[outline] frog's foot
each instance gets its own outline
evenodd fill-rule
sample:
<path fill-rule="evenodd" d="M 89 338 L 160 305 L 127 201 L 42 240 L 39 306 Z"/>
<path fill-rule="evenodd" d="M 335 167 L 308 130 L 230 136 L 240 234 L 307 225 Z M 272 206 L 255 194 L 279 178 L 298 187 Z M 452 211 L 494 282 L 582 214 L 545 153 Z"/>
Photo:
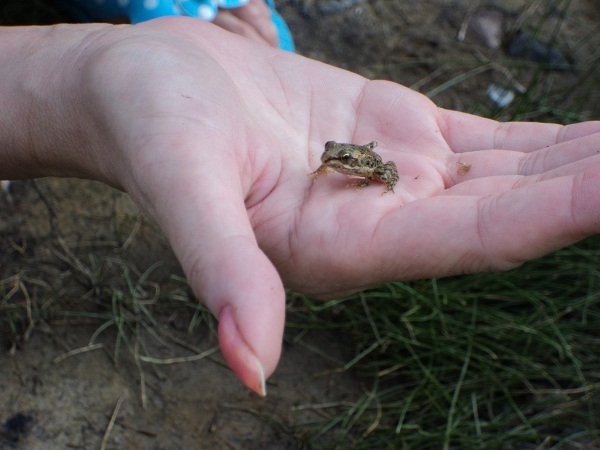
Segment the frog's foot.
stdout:
<path fill-rule="evenodd" d="M 385 189 L 381 195 L 385 195 L 384 194 L 391 191 L 393 193 L 395 193 L 393 188 L 394 186 L 394 184 L 388 184 L 386 182 L 385 186 Z"/>

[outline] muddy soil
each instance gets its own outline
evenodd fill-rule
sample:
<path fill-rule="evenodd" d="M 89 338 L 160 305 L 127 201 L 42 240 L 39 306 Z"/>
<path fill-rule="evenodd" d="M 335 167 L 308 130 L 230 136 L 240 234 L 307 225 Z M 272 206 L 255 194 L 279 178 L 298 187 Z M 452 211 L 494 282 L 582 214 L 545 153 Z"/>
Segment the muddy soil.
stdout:
<path fill-rule="evenodd" d="M 227 368 L 215 348 L 214 323 L 194 306 L 194 300 L 181 278 L 181 271 L 159 231 L 142 217 L 128 197 L 96 182 L 50 179 L 12 183 L 9 196 L 0 194 L 0 315 L 0 367 L 0 449 L 99 449 L 103 440 L 108 448 L 173 449 L 282 449 L 305 448 L 305 437 L 312 424 L 359 398 L 365 390 L 359 377 L 339 369 L 350 358 L 341 347 L 345 336 L 317 330 L 297 337 L 295 328 L 288 329 L 281 363 L 268 385 L 269 395 L 263 399 L 247 391 Z M 280 0 L 280 10 L 295 35 L 299 53 L 374 78 L 390 79 L 431 94 L 436 87 L 489 59 L 506 58 L 506 42 L 494 50 L 472 29 L 465 26 L 467 18 L 477 11 L 480 2 L 469 1 L 333 0 Z M 558 42 L 569 63 L 598 47 L 597 39 L 586 39 L 600 14 L 600 3 L 592 0 L 574 2 Z M 490 84 L 507 74 L 498 68 L 465 79 L 433 97 L 441 106 L 470 111 L 483 102 L 494 109 L 485 92 Z M 498 2 L 505 39 L 516 30 L 538 22 L 544 2 L 516 1 Z M 206 351 L 210 355 L 194 361 L 151 364 L 141 356 L 163 359 L 186 357 Z M 458 70 L 455 64 L 432 64 L 439 59 L 466 62 Z M 144 304 L 152 308 L 152 320 L 145 313 Z M 567 71 L 563 72 L 565 84 L 574 76 Z M 461 29 L 466 31 L 463 41 L 456 40 Z M 544 26 L 552 27 L 552 19 L 547 19 Z M 123 334 L 116 333 L 120 322 Z"/>
<path fill-rule="evenodd" d="M 113 412 L 119 406 L 106 448 L 168 449 L 173 448 L 298 448 L 304 424 L 316 421 L 341 404 L 348 404 L 360 394 L 360 385 L 350 373 L 339 371 L 345 360 L 338 345 L 340 338 L 323 331 L 304 334 L 299 345 L 285 344 L 283 361 L 268 385 L 268 396 L 263 399 L 248 391 L 238 381 L 218 353 L 214 324 L 205 311 L 195 309 L 196 301 L 180 278 L 181 270 L 159 231 L 144 219 L 128 197 L 99 183 L 79 180 L 47 179 L 12 183 L 10 200 L 2 199 L 0 217 L 2 256 L 0 291 L 7 300 L 2 303 L 1 363 L 0 396 L 3 406 L 0 412 L 0 449 L 99 448 Z M 111 321 L 111 300 L 128 295 L 152 311 L 152 325 L 143 317 L 129 317 L 136 314 L 133 302 L 119 299 L 116 314 L 123 316 L 123 339 L 119 340 L 116 325 L 100 328 Z M 159 359 L 183 358 L 207 352 L 203 359 L 157 365 L 143 361 L 139 355 Z M 197 326 L 189 333 L 190 322 L 196 319 Z M 289 343 L 294 337 L 294 330 L 287 333 Z M 311 348 L 317 348 L 328 357 L 320 356 Z M 125 279 L 135 285 L 133 294 Z M 141 273 L 148 272 L 141 283 Z"/>

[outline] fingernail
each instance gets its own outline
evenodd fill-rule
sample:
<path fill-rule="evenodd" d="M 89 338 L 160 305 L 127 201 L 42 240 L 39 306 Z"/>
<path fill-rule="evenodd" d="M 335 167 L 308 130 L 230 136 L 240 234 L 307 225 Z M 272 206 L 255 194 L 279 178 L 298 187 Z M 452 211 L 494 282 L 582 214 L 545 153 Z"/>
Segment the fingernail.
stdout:
<path fill-rule="evenodd" d="M 232 369 L 246 386 L 261 396 L 266 396 L 266 382 L 264 369 L 262 364 L 251 347 L 247 343 L 241 334 L 236 324 L 234 317 L 232 308 L 228 306 L 221 309 L 218 334 L 222 353 Z"/>
<path fill-rule="evenodd" d="M 255 357 L 255 363 L 258 369 L 260 386 L 258 390 L 254 389 L 260 396 L 265 397 L 267 393 L 266 388 L 266 381 L 262 364 L 259 359 Z"/>

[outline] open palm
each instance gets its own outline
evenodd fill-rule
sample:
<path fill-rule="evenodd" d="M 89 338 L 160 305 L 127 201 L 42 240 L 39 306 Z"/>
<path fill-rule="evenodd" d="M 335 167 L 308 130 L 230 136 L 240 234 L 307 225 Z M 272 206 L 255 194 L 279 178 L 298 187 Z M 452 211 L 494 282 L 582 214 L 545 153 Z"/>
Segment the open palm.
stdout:
<path fill-rule="evenodd" d="M 318 297 L 341 296 L 376 283 L 392 280 L 444 276 L 490 270 L 506 270 L 598 231 L 596 214 L 589 216 L 600 181 L 599 135 L 587 135 L 600 131 L 600 124 L 587 123 L 568 128 L 539 124 L 503 124 L 455 112 L 440 110 L 422 96 L 398 85 L 360 80 L 356 91 L 347 96 L 347 82 L 340 90 L 326 85 L 322 93 L 312 93 L 309 98 L 331 92 L 332 98 L 323 111 L 313 111 L 307 149 L 303 150 L 303 143 L 290 144 L 310 166 L 292 165 L 293 169 L 281 171 L 276 188 L 255 208 L 249 208 L 254 229 L 260 243 L 289 286 Z M 314 183 L 303 174 L 317 167 L 322 144 L 329 138 L 363 144 L 376 139 L 379 143 L 377 150 L 385 161 L 393 159 L 399 168 L 400 178 L 394 193 L 383 194 L 383 186 L 376 183 L 359 191 L 347 185 L 348 177 L 338 174 L 320 177 Z M 337 108 L 334 123 L 316 117 L 328 117 L 329 108 Z"/>
<path fill-rule="evenodd" d="M 566 127 L 537 124 L 505 124 L 440 109 L 420 94 L 390 82 L 372 81 L 330 66 L 251 43 L 206 24 L 180 19 L 166 19 L 123 29 L 101 43 L 103 57 L 91 65 L 94 104 L 101 105 L 125 164 L 104 179 L 130 193 L 143 209 L 163 227 L 197 295 L 220 320 L 219 337 L 224 354 L 244 383 L 263 394 L 265 377 L 273 372 L 279 357 L 284 318 L 284 285 L 319 298 L 340 296 L 383 281 L 506 269 L 600 231 L 600 208 L 596 194 L 600 185 L 600 123 L 587 123 Z M 378 141 L 377 153 L 397 164 L 400 175 L 395 191 L 383 194 L 383 186 L 376 182 L 357 191 L 345 175 L 333 173 L 313 181 L 309 174 L 319 166 L 324 142 L 331 140 L 361 144 Z M 99 62 L 116 68 L 107 76 Z M 133 89 L 116 88 L 129 84 Z"/>

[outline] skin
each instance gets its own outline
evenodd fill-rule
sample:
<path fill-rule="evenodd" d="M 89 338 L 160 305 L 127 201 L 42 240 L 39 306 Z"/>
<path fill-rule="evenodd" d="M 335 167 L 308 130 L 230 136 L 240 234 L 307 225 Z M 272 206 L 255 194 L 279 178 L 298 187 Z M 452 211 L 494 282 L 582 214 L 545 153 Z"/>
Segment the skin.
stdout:
<path fill-rule="evenodd" d="M 226 30 L 238 35 L 243 36 L 258 43 L 266 44 L 278 49 L 279 47 L 277 30 L 271 19 L 271 11 L 267 4 L 262 0 L 251 0 L 245 5 L 237 8 L 229 9 L 219 9 L 217 15 L 212 23 Z M 109 22 L 115 24 L 123 24 L 130 23 L 128 17 L 114 17 Z M 96 0 L 87 0 L 90 1 L 98 1 Z"/>
<path fill-rule="evenodd" d="M 241 7 L 229 10 L 224 9 L 220 9 L 213 23 L 231 32 L 245 37 L 259 43 L 264 43 L 273 47 L 278 48 L 278 38 L 277 31 L 271 20 L 271 12 L 266 3 L 262 0 L 250 0 L 249 3 Z"/>
<path fill-rule="evenodd" d="M 210 24 L 184 18 L 166 18 L 134 26 L 88 25 L 33 28 L 0 28 L 0 109 L 0 179 L 48 176 L 71 176 L 97 179 L 129 193 L 144 212 L 163 228 L 197 296 L 219 319 L 219 338 L 224 356 L 243 383 L 264 395 L 264 380 L 274 371 L 280 355 L 284 318 L 284 285 L 319 299 L 339 297 L 381 282 L 507 269 L 600 232 L 600 122 L 589 122 L 568 126 L 528 123 L 503 123 L 438 108 L 424 96 L 392 82 L 366 80 L 360 76 L 244 39 Z M 401 177 L 393 194 L 380 195 L 381 186 L 374 184 L 359 191 L 345 188 L 347 177 L 336 173 L 313 183 L 309 174 L 319 167 L 323 144 L 330 139 L 345 142 L 379 141 L 378 154 L 396 163 Z M 471 164 L 470 171 L 460 171 L 461 163 Z"/>

